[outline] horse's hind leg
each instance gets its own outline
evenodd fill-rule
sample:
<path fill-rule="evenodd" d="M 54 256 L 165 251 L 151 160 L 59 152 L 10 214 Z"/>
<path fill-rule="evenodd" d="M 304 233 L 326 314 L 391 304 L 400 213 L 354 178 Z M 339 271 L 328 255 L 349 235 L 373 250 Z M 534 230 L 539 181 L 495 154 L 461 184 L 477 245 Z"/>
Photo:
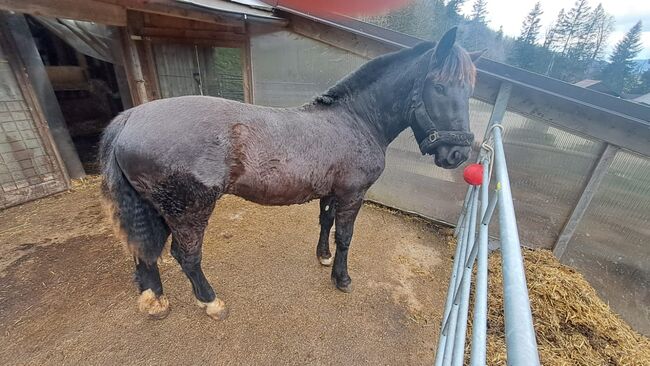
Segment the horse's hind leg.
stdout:
<path fill-rule="evenodd" d="M 155 319 L 161 319 L 167 316 L 169 312 L 169 301 L 164 297 L 157 261 L 170 234 L 169 229 L 160 214 L 150 201 L 143 198 L 126 180 L 122 172 L 112 174 L 112 187 L 108 188 L 107 177 L 103 182 L 102 191 L 106 199 L 105 203 L 111 217 L 114 221 L 118 236 L 124 240 L 128 251 L 132 254 L 135 262 L 135 268 L 134 279 L 140 293 L 138 304 L 139 310 Z"/>
<path fill-rule="evenodd" d="M 138 301 L 138 306 L 140 311 L 146 313 L 153 319 L 163 319 L 168 315 L 170 310 L 168 300 L 163 294 L 163 290 L 158 267 L 156 262 L 150 263 L 140 260 L 135 260 L 136 269 L 135 272 L 135 280 L 139 288 L 140 294 Z"/>
<path fill-rule="evenodd" d="M 225 319 L 228 313 L 225 304 L 222 300 L 217 298 L 215 292 L 209 283 L 204 274 L 201 267 L 202 251 L 202 244 L 205 227 L 207 223 L 207 217 L 205 222 L 178 225 L 172 228 L 172 238 L 171 253 L 178 262 L 191 283 L 193 292 L 198 301 L 199 306 L 206 309 L 207 314 L 214 319 L 219 320 Z"/>
<path fill-rule="evenodd" d="M 136 245 L 130 247 L 134 256 L 135 266 L 134 279 L 140 292 L 140 296 L 138 300 L 138 306 L 140 311 L 147 314 L 154 319 L 163 319 L 168 315 L 170 310 L 168 301 L 163 292 L 163 288 L 157 263 L 157 261 L 161 254 L 170 232 L 168 228 L 160 216 L 150 214 L 148 220 L 140 219 L 134 219 L 131 223 L 134 229 L 131 229 L 131 237 L 138 239 Z"/>
<path fill-rule="evenodd" d="M 216 295 L 201 269 L 202 245 L 205 230 L 217 200 L 221 195 L 221 189 L 217 187 L 207 187 L 192 176 L 184 174 L 174 174 L 154 189 L 152 196 L 166 219 L 172 234 L 171 254 L 178 262 L 191 283 L 194 294 L 198 301 L 200 306 L 205 308 L 209 316 L 216 319 L 222 319 L 226 317 L 227 313 L 225 305 Z"/>
<path fill-rule="evenodd" d="M 317 257 L 320 263 L 325 266 L 330 266 L 333 260 L 330 252 L 329 243 L 329 235 L 335 219 L 335 203 L 334 196 L 325 197 L 320 199 L 320 215 L 319 219 L 320 225 L 320 235 L 316 251 Z"/>

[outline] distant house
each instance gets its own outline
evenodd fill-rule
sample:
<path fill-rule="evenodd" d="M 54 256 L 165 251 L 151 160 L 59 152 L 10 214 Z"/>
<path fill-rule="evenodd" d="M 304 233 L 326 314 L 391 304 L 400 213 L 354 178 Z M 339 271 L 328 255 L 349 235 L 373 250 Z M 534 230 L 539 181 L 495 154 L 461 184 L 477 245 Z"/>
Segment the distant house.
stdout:
<path fill-rule="evenodd" d="M 637 97 L 633 99 L 634 101 L 643 104 L 650 105 L 650 93 L 648 93 Z"/>
<path fill-rule="evenodd" d="M 617 97 L 621 97 L 621 95 L 613 90 L 601 80 L 584 79 L 578 82 L 574 83 L 574 85 L 578 86 L 603 93 Z"/>

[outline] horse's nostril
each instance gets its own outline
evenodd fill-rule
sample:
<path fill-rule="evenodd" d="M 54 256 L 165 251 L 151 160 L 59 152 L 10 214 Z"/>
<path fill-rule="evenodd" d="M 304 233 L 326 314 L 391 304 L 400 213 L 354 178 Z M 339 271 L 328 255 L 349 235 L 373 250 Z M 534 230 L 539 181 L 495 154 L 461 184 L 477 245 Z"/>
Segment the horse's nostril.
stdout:
<path fill-rule="evenodd" d="M 452 154 L 452 159 L 453 161 L 457 161 L 461 160 L 461 153 L 458 151 L 454 151 Z"/>

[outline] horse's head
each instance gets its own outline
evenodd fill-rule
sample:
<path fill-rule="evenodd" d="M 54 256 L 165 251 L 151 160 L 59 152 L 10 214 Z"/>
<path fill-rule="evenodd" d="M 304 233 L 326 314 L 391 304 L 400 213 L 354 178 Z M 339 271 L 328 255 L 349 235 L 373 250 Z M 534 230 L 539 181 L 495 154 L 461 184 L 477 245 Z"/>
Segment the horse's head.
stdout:
<path fill-rule="evenodd" d="M 483 52 L 469 53 L 455 43 L 456 35 L 456 28 L 451 28 L 442 38 L 435 48 L 423 56 L 420 70 L 424 75 L 416 79 L 412 95 L 412 116 L 410 124 L 423 155 L 434 155 L 436 165 L 450 170 L 457 167 L 468 159 L 474 136 L 470 131 L 469 114 L 469 99 L 473 90 L 476 72 L 474 62 L 480 57 Z"/>

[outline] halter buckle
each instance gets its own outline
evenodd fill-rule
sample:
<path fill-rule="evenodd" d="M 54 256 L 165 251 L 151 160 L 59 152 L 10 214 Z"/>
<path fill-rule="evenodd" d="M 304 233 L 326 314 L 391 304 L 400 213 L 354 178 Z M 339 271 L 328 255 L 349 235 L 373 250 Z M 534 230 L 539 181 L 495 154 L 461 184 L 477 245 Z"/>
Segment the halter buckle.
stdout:
<path fill-rule="evenodd" d="M 433 131 L 428 137 L 429 142 L 432 143 L 436 142 L 439 138 L 439 136 L 438 131 Z"/>

